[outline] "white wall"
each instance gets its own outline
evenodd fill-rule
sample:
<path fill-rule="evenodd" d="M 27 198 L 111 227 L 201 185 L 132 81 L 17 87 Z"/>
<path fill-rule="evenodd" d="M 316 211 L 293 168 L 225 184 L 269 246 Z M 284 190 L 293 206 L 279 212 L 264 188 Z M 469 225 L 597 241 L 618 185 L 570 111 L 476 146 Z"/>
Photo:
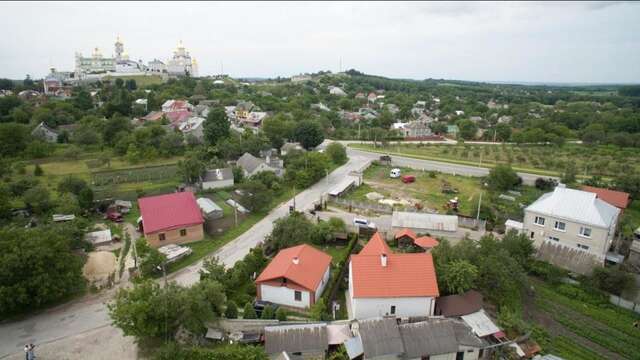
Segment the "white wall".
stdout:
<path fill-rule="evenodd" d="M 477 360 L 479 357 L 479 351 L 480 350 L 476 349 L 468 348 L 470 350 L 472 349 L 472 352 L 468 352 L 467 353 L 466 348 L 461 348 L 460 351 L 464 351 L 464 355 L 463 359 L 466 360 Z M 435 355 L 430 356 L 429 359 L 432 360 L 456 360 L 456 355 L 458 354 L 454 352 L 454 353 Z M 420 360 L 420 358 L 415 358 L 415 360 Z"/>
<path fill-rule="evenodd" d="M 322 279 L 315 292 L 315 301 L 317 302 L 320 298 L 325 288 L 329 281 L 330 273 L 330 266 L 328 266 Z"/>
<path fill-rule="evenodd" d="M 273 286 L 261 284 L 261 298 L 263 301 L 267 301 L 282 305 L 283 305 L 301 308 L 311 307 L 310 296 L 310 292 L 306 291 L 301 291 L 302 296 L 301 301 L 295 301 L 294 294 L 295 290 L 289 288 L 285 286 Z"/>
<path fill-rule="evenodd" d="M 561 219 L 546 215 L 535 213 L 531 211 L 525 211 L 524 226 L 524 232 L 528 238 L 534 241 L 534 245 L 538 247 L 551 236 L 559 239 L 558 243 L 571 248 L 588 252 L 596 256 L 603 261 L 605 256 L 612 241 L 615 231 L 615 222 L 611 229 L 606 229 L 600 228 L 590 225 L 585 225 L 575 222 Z M 581 225 L 592 229 L 591 237 L 587 238 L 579 235 Z M 566 223 L 566 231 L 554 230 L 556 220 Z M 534 223 L 536 215 L 545 218 L 545 225 L 541 226 Z M 578 244 L 589 246 L 589 250 L 582 250 L 577 247 Z M 534 235 L 532 239 L 531 236 L 532 231 Z"/>
<path fill-rule="evenodd" d="M 233 186 L 235 180 L 231 179 L 226 179 L 228 180 L 217 181 L 203 182 L 202 186 L 203 190 L 219 188 L 229 187 Z"/>
<path fill-rule="evenodd" d="M 354 318 L 361 319 L 391 315 L 391 305 L 396 307 L 395 315 L 398 317 L 421 316 L 429 316 L 433 315 L 434 307 L 434 299 L 430 297 L 402 297 L 400 298 L 354 298 L 352 301 L 352 306 Z"/>

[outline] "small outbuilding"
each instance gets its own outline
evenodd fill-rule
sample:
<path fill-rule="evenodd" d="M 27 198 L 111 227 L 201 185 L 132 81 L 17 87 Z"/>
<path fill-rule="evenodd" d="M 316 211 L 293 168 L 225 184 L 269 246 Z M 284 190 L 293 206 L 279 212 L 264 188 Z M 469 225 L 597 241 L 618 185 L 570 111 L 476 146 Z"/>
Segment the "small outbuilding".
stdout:
<path fill-rule="evenodd" d="M 205 219 L 219 219 L 223 217 L 223 209 L 212 200 L 208 198 L 198 198 L 197 203 L 201 210 Z"/>
<path fill-rule="evenodd" d="M 201 189 L 206 190 L 220 188 L 232 187 L 234 184 L 234 177 L 233 172 L 231 168 L 221 168 L 215 169 L 206 170 L 201 179 Z"/>

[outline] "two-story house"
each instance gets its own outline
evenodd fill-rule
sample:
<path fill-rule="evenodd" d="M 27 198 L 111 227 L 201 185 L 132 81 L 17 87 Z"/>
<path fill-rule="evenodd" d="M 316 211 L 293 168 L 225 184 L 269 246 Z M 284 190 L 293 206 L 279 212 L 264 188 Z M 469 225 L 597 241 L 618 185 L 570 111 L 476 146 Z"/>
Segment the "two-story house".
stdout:
<path fill-rule="evenodd" d="M 599 198 L 594 193 L 566 188 L 558 185 L 552 192 L 543 195 L 525 209 L 523 230 L 539 250 L 538 254 L 540 258 L 553 264 L 576 272 L 585 274 L 590 273 L 593 267 L 603 265 L 608 251 L 613 241 L 620 210 Z"/>

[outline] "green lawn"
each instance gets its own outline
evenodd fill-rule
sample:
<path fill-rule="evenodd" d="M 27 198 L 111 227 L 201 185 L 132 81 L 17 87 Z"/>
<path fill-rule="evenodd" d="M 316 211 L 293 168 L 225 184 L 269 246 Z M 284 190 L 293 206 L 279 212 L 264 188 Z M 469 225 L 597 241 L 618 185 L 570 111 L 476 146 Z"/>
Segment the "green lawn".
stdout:
<path fill-rule="evenodd" d="M 473 166 L 492 167 L 498 164 L 511 164 L 515 170 L 543 175 L 560 175 L 570 163 L 575 165 L 579 176 L 587 176 L 598 175 L 606 177 L 612 177 L 624 174 L 634 170 L 640 170 L 640 154 L 636 149 L 611 146 L 591 146 L 576 144 L 567 144 L 561 147 L 538 145 L 491 145 L 469 144 L 455 145 L 433 144 L 392 144 L 385 146 L 374 146 L 370 144 L 350 144 L 350 147 L 393 155 L 399 155 L 416 158 L 454 163 Z"/>

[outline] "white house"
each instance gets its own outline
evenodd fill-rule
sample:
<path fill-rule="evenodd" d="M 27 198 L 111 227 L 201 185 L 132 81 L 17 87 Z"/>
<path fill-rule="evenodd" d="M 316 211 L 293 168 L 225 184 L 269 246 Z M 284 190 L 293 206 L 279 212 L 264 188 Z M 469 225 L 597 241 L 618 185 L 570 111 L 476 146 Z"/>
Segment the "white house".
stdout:
<path fill-rule="evenodd" d="M 544 194 L 525 209 L 524 223 L 523 230 L 539 250 L 539 256 L 543 259 L 557 265 L 579 273 L 588 273 L 596 266 L 601 266 L 604 262 L 614 237 L 618 219 L 620 214 L 620 209 L 598 198 L 595 193 L 567 188 L 558 185 L 553 192 Z"/>
<path fill-rule="evenodd" d="M 338 87 L 332 86 L 334 87 L 330 87 L 329 92 L 331 95 L 340 96 L 345 96 L 347 95 L 345 91 L 339 87 Z"/>
<path fill-rule="evenodd" d="M 220 188 L 230 187 L 234 185 L 234 177 L 233 172 L 231 168 L 223 168 L 217 169 L 206 170 L 201 179 L 201 189 L 206 190 Z"/>
<path fill-rule="evenodd" d="M 306 244 L 280 250 L 255 281 L 257 290 L 257 300 L 267 301 L 277 304 L 297 308 L 308 308 L 315 304 L 320 297 L 329 280 L 330 272 L 331 256 Z"/>
<path fill-rule="evenodd" d="M 380 234 L 376 233 L 358 255 L 351 255 L 349 267 L 349 286 L 350 318 L 361 319 L 384 316 L 408 317 L 415 316 L 433 316 L 435 307 L 435 298 L 439 296 L 438 286 L 431 253 L 393 253 Z"/>

